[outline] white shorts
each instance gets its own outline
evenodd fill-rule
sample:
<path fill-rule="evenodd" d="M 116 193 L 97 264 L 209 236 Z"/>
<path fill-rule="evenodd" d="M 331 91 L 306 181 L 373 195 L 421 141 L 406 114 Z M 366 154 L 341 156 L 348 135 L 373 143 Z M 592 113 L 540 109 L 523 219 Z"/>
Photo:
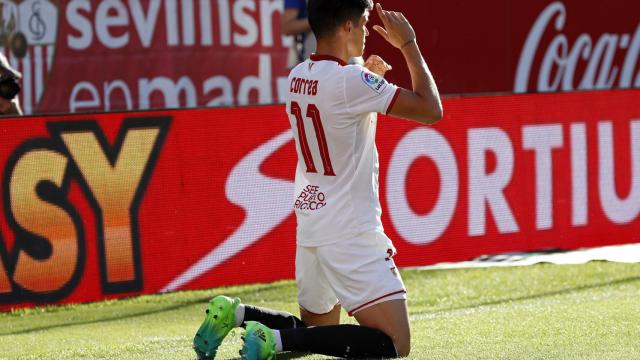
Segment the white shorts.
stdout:
<path fill-rule="evenodd" d="M 315 247 L 306 247 L 298 245 L 296 252 L 296 278 L 298 290 L 298 299 L 300 307 L 312 313 L 321 314 L 328 313 L 338 302 L 347 310 L 350 316 L 361 310 L 378 303 L 394 299 L 406 299 L 406 291 L 402 280 L 393 260 L 396 251 L 391 241 L 384 233 L 374 232 L 362 234 L 352 239 L 342 240 L 332 244 Z"/>

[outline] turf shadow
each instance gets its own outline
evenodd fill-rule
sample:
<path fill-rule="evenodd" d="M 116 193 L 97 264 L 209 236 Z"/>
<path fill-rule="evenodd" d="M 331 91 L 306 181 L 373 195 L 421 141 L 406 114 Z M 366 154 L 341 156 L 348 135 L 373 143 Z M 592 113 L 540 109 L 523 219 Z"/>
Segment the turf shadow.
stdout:
<path fill-rule="evenodd" d="M 134 318 L 161 313 L 173 311 L 199 304 L 203 304 L 203 309 L 208 301 L 220 292 L 216 292 L 211 294 L 207 294 L 188 301 L 182 301 L 176 304 L 166 306 L 162 306 L 156 309 L 131 313 L 124 315 L 111 314 L 102 318 L 91 320 L 70 321 L 43 326 L 37 326 L 30 328 L 13 331 L 0 331 L 0 336 L 9 335 L 16 335 L 27 334 L 33 332 L 76 326 L 93 324 Z M 291 286 L 283 282 L 282 284 L 266 284 L 248 289 L 229 290 L 223 291 L 225 295 L 233 297 L 251 294 L 252 295 L 263 290 L 272 290 Z M 154 294 L 150 297 L 161 296 L 164 294 Z M 58 312 L 63 312 L 66 310 L 61 310 Z M 126 298 L 121 301 L 127 301 Z"/>
<path fill-rule="evenodd" d="M 277 359 L 280 360 L 290 360 L 302 358 L 307 356 L 312 355 L 312 353 L 306 352 L 284 352 L 282 353 L 278 353 L 277 355 Z M 234 360 L 242 360 L 240 359 L 242 358 L 238 357 L 233 359 Z M 325 358 L 328 359 L 334 359 L 336 358 L 330 357 Z"/>
<path fill-rule="evenodd" d="M 640 276 L 633 276 L 612 281 L 569 288 L 524 296 L 507 298 L 463 306 L 434 310 L 411 311 L 411 315 L 417 315 L 434 314 L 451 311 L 476 309 L 481 307 L 499 305 L 515 302 L 525 301 L 560 295 L 574 292 L 578 292 L 605 287 L 618 285 L 640 281 Z"/>

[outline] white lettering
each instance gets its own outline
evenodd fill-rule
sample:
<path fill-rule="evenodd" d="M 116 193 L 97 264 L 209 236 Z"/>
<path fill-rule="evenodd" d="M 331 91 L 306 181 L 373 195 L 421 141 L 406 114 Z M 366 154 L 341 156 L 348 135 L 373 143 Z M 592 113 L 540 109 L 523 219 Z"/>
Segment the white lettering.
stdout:
<path fill-rule="evenodd" d="M 570 133 L 571 139 L 571 150 L 572 204 L 572 225 L 577 226 L 583 226 L 587 224 L 588 216 L 588 189 L 587 176 L 588 172 L 586 136 L 586 125 L 583 123 L 575 123 L 571 125 Z"/>
<path fill-rule="evenodd" d="M 556 1 L 549 5 L 540 15 L 536 21 L 527 38 L 523 49 L 521 53 L 516 73 L 516 78 L 514 88 L 514 93 L 523 93 L 527 91 L 531 69 L 540 41 L 549 22 L 557 15 L 555 26 L 556 30 L 561 30 L 564 25 L 566 17 L 566 10 L 562 2 Z"/>
<path fill-rule="evenodd" d="M 552 125 L 539 125 L 525 126 L 522 128 L 523 144 L 523 148 L 529 150 L 533 150 L 535 154 L 536 182 L 536 228 L 541 230 L 553 228 L 553 171 L 552 149 L 563 147 L 563 138 L 562 125 L 550 124 Z"/>
<path fill-rule="evenodd" d="M 181 1 L 182 23 L 182 32 L 183 44 L 187 46 L 193 46 L 195 43 L 195 29 L 194 25 L 195 21 L 194 11 L 194 7 L 193 1 L 185 1 Z"/>
<path fill-rule="evenodd" d="M 179 45 L 178 23 L 177 12 L 178 12 L 177 7 L 176 0 L 165 0 L 165 10 L 166 28 L 167 44 L 170 46 L 174 46 Z"/>
<path fill-rule="evenodd" d="M 225 76 L 220 75 L 212 77 L 206 80 L 203 85 L 203 91 L 206 97 L 210 92 L 216 90 L 220 90 L 221 94 L 207 102 L 206 106 L 212 107 L 217 106 L 232 106 L 234 101 L 233 96 L 233 89 L 231 81 Z"/>
<path fill-rule="evenodd" d="M 538 91 L 543 92 L 551 92 L 558 89 L 564 71 L 568 49 L 568 43 L 566 37 L 562 36 L 557 36 L 548 49 L 543 61 L 538 80 Z M 554 81 L 550 82 L 551 73 L 553 69 L 553 65 L 557 65 L 558 69 Z"/>
<path fill-rule="evenodd" d="M 261 33 L 262 37 L 261 42 L 262 42 L 262 46 L 266 46 L 270 47 L 274 45 L 273 34 L 273 28 L 272 24 L 273 14 L 277 12 L 281 14 L 283 12 L 284 8 L 282 1 L 273 1 L 269 2 L 263 1 L 260 4 L 260 15 Z"/>
<path fill-rule="evenodd" d="M 237 33 L 237 32 L 233 34 L 234 44 L 241 47 L 250 47 L 256 44 L 258 37 L 258 28 L 255 19 L 243 10 L 247 9 L 253 12 L 256 10 L 256 2 L 249 0 L 235 0 L 233 9 L 234 13 L 234 18 L 238 25 L 244 30 L 245 34 Z"/>
<path fill-rule="evenodd" d="M 277 45 L 287 47 L 291 44 L 291 39 L 281 34 L 274 34 L 274 19 L 278 19 L 283 10 L 283 0 L 256 1 L 252 0 L 238 0 L 231 2 L 224 0 L 217 1 L 217 16 L 214 21 L 211 0 L 187 0 L 183 1 L 171 0 L 144 1 L 138 0 L 110 0 L 96 1 L 95 15 L 92 11 L 92 2 L 88 0 L 70 0 L 66 8 L 66 19 L 72 30 L 67 37 L 67 42 L 70 48 L 78 50 L 87 49 L 93 45 L 95 32 L 95 40 L 109 49 L 120 49 L 131 44 L 131 37 L 137 36 L 143 48 L 150 48 L 159 30 L 159 14 L 163 10 L 165 35 L 158 38 L 164 40 L 167 47 L 181 46 L 211 46 L 215 43 L 214 34 L 219 32 L 219 45 L 224 46 L 252 47 L 259 43 L 263 47 L 275 47 L 274 36 L 280 36 L 281 42 Z"/>
<path fill-rule="evenodd" d="M 562 90 L 566 91 L 570 91 L 574 90 L 574 79 L 575 73 L 572 69 L 576 69 L 578 65 L 579 59 L 587 60 L 592 50 L 592 41 L 589 35 L 583 34 L 578 38 L 565 62 L 565 68 L 562 70 L 563 76 Z M 565 40 L 566 37 L 562 36 Z"/>
<path fill-rule="evenodd" d="M 186 102 L 185 107 L 197 107 L 196 90 L 190 78 L 185 76 L 180 78 L 177 82 L 173 82 L 170 78 L 164 77 L 157 77 L 150 80 L 146 78 L 140 79 L 138 84 L 139 92 L 139 109 L 147 109 L 151 108 L 150 99 L 153 92 L 157 91 L 161 92 L 164 98 L 164 104 L 160 107 L 175 108 L 180 107 L 180 95 L 184 93 Z"/>
<path fill-rule="evenodd" d="M 131 13 L 135 27 L 142 45 L 145 48 L 150 48 L 155 30 L 160 7 L 160 1 L 150 1 L 146 17 L 139 0 L 129 0 L 129 5 L 131 9 Z"/>
<path fill-rule="evenodd" d="M 129 34 L 128 29 L 121 36 L 113 36 L 109 29 L 112 27 L 125 27 L 129 25 L 126 6 L 119 0 L 105 0 L 100 3 L 96 11 L 96 34 L 98 38 L 105 47 L 112 49 L 117 49 L 126 46 L 129 42 Z"/>
<path fill-rule="evenodd" d="M 469 129 L 467 135 L 468 143 L 469 189 L 469 207 L 468 216 L 469 236 L 478 236 L 486 234 L 486 219 L 487 221 L 485 202 L 489 207 L 495 220 L 499 233 L 513 233 L 519 230 L 512 211 L 503 193 L 504 189 L 511 181 L 514 163 L 514 153 L 512 144 L 507 134 L 500 128 L 483 128 L 481 129 Z M 486 152 L 490 151 L 496 156 L 496 167 L 493 173 L 487 175 Z"/>
<path fill-rule="evenodd" d="M 433 129 L 420 127 L 405 135 L 397 145 L 391 157 L 387 178 L 387 202 L 391 219 L 395 228 L 406 241 L 415 245 L 425 245 L 439 238 L 449 226 L 455 212 L 459 189 L 459 181 L 458 168 L 453 151 L 445 137 Z M 440 187 L 438 199 L 430 212 L 424 215 L 416 214 L 409 205 L 406 189 L 406 179 L 410 168 L 414 161 L 421 157 L 426 157 L 434 161 L 440 178 Z M 424 179 L 426 187 L 432 182 L 428 179 Z"/>
<path fill-rule="evenodd" d="M 607 89 L 613 87 L 614 79 L 617 74 L 618 68 L 612 69 L 613 58 L 617 49 L 618 35 L 603 34 L 596 44 L 584 75 L 580 84 L 579 89 L 589 90 L 590 89 Z M 600 69 L 597 81 L 596 80 L 596 71 Z"/>
<path fill-rule="evenodd" d="M 80 33 L 80 36 L 75 36 L 70 33 L 67 37 L 67 44 L 72 49 L 79 50 L 83 50 L 87 48 L 91 45 L 93 34 L 92 25 L 90 21 L 80 13 L 81 9 L 87 12 L 91 12 L 91 4 L 89 0 L 74 0 L 67 5 L 66 13 L 67 22 L 72 28 Z"/>
<path fill-rule="evenodd" d="M 613 142 L 613 131 L 611 122 L 602 122 L 598 124 L 599 144 L 599 189 L 601 204 L 607 218 L 617 224 L 626 224 L 636 219 L 640 211 L 640 120 L 635 120 L 630 123 L 631 150 L 631 189 L 628 196 L 624 199 L 620 198 L 617 193 L 615 177 L 615 154 Z"/>
<path fill-rule="evenodd" d="M 72 91 L 69 101 L 69 106 L 70 112 L 75 112 L 80 109 L 95 109 L 100 106 L 100 97 L 97 89 L 94 85 L 89 82 L 84 81 L 75 85 Z M 91 97 L 87 100 L 79 100 L 80 95 L 84 95 L 83 91 L 88 93 Z"/>
<path fill-rule="evenodd" d="M 620 34 L 602 33 L 596 42 L 588 33 L 579 34 L 573 46 L 569 43 L 567 35 L 560 33 L 564 28 L 567 17 L 567 12 L 563 2 L 557 1 L 548 5 L 538 17 L 527 37 L 518 62 L 514 85 L 514 92 L 523 93 L 528 91 L 532 67 L 537 55 L 544 34 L 552 25 L 557 33 L 544 53 L 537 81 L 537 92 L 551 92 L 559 90 L 570 91 L 575 88 L 574 79 L 578 70 L 583 71 L 578 87 L 583 90 L 598 89 L 610 89 L 616 85 L 616 78 L 621 88 L 630 88 L 640 53 L 640 25 L 636 30 L 632 40 L 629 33 Z M 618 50 L 626 50 L 626 54 L 622 68 L 614 63 L 618 57 Z M 637 72 L 635 86 L 640 86 L 640 71 Z"/>
<path fill-rule="evenodd" d="M 122 92 L 126 109 L 129 110 L 133 109 L 132 96 L 129 88 L 126 83 L 122 80 L 117 80 L 110 82 L 105 82 L 103 92 L 104 90 L 104 111 L 111 111 L 111 95 L 113 91 L 118 89 Z M 122 109 L 121 107 L 118 107 L 118 111 Z"/>
<path fill-rule="evenodd" d="M 226 46 L 231 45 L 231 34 L 230 13 L 230 9 L 229 0 L 218 0 L 218 7 L 220 34 L 220 41 L 221 45 Z"/>
<path fill-rule="evenodd" d="M 256 96 L 251 102 L 268 103 L 273 103 L 272 65 L 271 56 L 267 54 L 260 54 L 257 75 L 249 75 L 239 79 L 239 84 L 235 85 L 229 78 L 223 75 L 214 75 L 207 78 L 200 84 L 194 84 L 194 80 L 187 76 L 172 79 L 167 77 L 141 78 L 134 81 L 131 85 L 122 79 L 109 80 L 95 84 L 88 82 L 81 82 L 75 85 L 69 100 L 70 112 L 80 109 L 101 107 L 104 102 L 104 110 L 144 109 L 163 107 L 175 108 L 181 106 L 187 107 L 204 106 L 227 106 L 237 104 L 245 105 L 250 103 L 250 98 Z M 278 77 L 278 84 L 283 87 L 278 89 L 279 93 L 288 90 L 286 77 Z M 91 100 L 87 101 L 88 94 L 92 95 Z M 120 93 L 123 98 L 120 101 Z"/>
<path fill-rule="evenodd" d="M 200 0 L 199 7 L 200 5 L 200 24 L 201 44 L 205 46 L 209 46 L 213 44 L 212 22 L 210 0 Z"/>
<path fill-rule="evenodd" d="M 626 55 L 624 64 L 623 69 L 621 74 L 620 85 L 621 88 L 629 88 L 633 77 L 633 72 L 636 66 L 638 58 L 640 54 L 640 24 L 636 29 L 630 46 Z M 638 79 L 640 79 L 640 73 L 639 71 Z M 636 87 L 640 85 L 640 84 L 635 84 Z"/>

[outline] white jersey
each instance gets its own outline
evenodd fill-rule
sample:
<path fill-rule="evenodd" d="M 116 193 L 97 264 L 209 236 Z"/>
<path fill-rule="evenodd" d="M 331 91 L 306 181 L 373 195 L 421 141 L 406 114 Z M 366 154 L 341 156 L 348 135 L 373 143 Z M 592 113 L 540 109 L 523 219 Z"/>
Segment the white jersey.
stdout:
<path fill-rule="evenodd" d="M 295 181 L 294 206 L 297 218 L 297 244 L 304 246 L 318 246 L 328 244 L 366 232 L 383 231 L 378 190 L 378 157 L 375 141 L 377 112 L 387 113 L 400 92 L 399 88 L 358 65 L 348 65 L 339 59 L 327 56 L 312 55 L 309 59 L 296 66 L 291 72 L 288 79 L 290 88 L 287 98 L 286 109 L 296 143 L 298 158 Z"/>

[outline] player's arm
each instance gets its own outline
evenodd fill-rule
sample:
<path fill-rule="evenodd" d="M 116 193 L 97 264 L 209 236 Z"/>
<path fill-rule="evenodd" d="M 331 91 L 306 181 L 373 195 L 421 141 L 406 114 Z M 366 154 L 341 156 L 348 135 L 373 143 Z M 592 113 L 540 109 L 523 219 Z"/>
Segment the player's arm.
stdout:
<path fill-rule="evenodd" d="M 299 9 L 295 8 L 285 8 L 284 12 L 281 18 L 281 30 L 284 35 L 295 35 L 306 32 L 310 31 L 310 26 L 307 18 L 298 19 Z"/>
<path fill-rule="evenodd" d="M 384 27 L 376 25 L 373 28 L 393 46 L 401 50 L 407 64 L 411 77 L 413 90 L 401 89 L 399 95 L 389 113 L 396 116 L 417 121 L 426 124 L 431 124 L 442 118 L 443 114 L 442 106 L 436 84 L 420 51 L 415 38 L 415 33 L 412 27 L 402 13 L 383 10 L 378 2 L 376 9 Z"/>

